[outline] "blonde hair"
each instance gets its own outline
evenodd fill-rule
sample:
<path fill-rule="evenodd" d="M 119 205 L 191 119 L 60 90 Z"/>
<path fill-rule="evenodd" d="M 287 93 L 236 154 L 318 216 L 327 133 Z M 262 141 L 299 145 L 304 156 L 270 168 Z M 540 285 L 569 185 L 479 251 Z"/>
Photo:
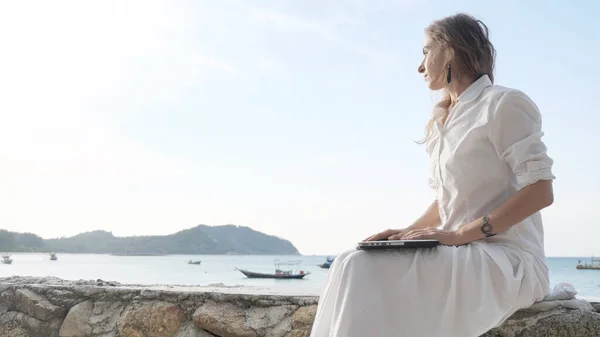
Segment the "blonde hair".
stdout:
<path fill-rule="evenodd" d="M 452 80 L 460 80 L 464 78 L 475 80 L 484 75 L 488 75 L 493 84 L 494 79 L 493 75 L 496 53 L 495 49 L 489 39 L 488 27 L 481 21 L 469 15 L 460 13 L 435 21 L 424 30 L 435 41 L 441 44 L 446 53 L 447 60 L 454 60 L 450 71 L 452 75 Z M 425 139 L 420 142 L 424 143 L 429 137 L 434 123 L 439 119 L 446 121 L 452 101 L 449 93 L 445 90 L 444 97 L 437 103 L 431 118 L 427 123 Z M 436 113 L 441 110 L 442 114 Z"/>

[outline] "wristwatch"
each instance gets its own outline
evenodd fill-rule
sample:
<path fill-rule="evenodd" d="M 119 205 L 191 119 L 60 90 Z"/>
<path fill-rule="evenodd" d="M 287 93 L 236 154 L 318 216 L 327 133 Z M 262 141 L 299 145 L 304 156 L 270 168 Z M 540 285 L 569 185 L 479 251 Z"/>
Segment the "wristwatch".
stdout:
<path fill-rule="evenodd" d="M 490 237 L 495 235 L 497 234 L 493 232 L 493 228 L 490 222 L 489 221 L 489 217 L 487 214 L 482 217 L 482 224 L 480 228 L 483 233 L 484 233 L 486 237 Z"/>

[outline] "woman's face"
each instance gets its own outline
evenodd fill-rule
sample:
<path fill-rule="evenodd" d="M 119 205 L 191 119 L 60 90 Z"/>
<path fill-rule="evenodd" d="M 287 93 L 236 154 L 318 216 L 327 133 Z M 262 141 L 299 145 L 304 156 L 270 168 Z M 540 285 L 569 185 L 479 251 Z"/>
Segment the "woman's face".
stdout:
<path fill-rule="evenodd" d="M 425 44 L 423 48 L 423 60 L 417 69 L 419 73 L 423 74 L 430 90 L 441 90 L 447 83 L 447 64 L 445 58 L 445 53 L 440 44 L 431 39 L 430 35 L 426 34 Z"/>

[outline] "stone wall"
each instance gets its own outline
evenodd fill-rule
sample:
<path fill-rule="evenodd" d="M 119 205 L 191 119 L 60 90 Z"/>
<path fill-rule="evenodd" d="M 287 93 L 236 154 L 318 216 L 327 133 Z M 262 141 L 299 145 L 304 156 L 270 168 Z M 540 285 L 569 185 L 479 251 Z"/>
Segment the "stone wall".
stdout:
<path fill-rule="evenodd" d="M 212 336 L 229 337 L 294 337 L 309 336 L 311 325 L 315 315 L 318 298 L 309 296 L 286 296 L 234 293 L 225 290 L 221 292 L 199 288 L 179 288 L 170 291 L 163 288 L 121 286 L 115 283 L 97 282 L 67 282 L 55 279 L 11 278 L 0 280 L 0 336 L 5 337 L 91 336 L 96 337 L 204 337 Z M 600 314 L 594 311 L 584 312 L 557 307 L 542 312 L 523 310 L 518 312 L 500 327 L 486 333 L 485 337 L 576 336 L 600 336 Z"/>

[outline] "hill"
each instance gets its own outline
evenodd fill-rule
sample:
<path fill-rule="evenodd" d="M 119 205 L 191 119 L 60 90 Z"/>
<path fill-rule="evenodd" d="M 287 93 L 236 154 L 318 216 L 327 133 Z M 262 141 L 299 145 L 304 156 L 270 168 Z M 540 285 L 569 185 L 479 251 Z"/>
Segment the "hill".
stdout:
<path fill-rule="evenodd" d="M 200 225 L 170 235 L 158 236 L 146 236 L 116 237 L 111 232 L 101 231 L 95 231 L 83 233 L 68 238 L 44 239 L 32 233 L 18 233 L 0 230 L 0 252 L 50 252 L 48 251 L 71 253 L 98 253 L 132 255 L 189 254 L 223 254 L 266 255 L 271 254 L 294 255 L 299 253 L 292 243 L 283 239 L 256 231 L 248 227 L 231 225 L 217 226 Z"/>

